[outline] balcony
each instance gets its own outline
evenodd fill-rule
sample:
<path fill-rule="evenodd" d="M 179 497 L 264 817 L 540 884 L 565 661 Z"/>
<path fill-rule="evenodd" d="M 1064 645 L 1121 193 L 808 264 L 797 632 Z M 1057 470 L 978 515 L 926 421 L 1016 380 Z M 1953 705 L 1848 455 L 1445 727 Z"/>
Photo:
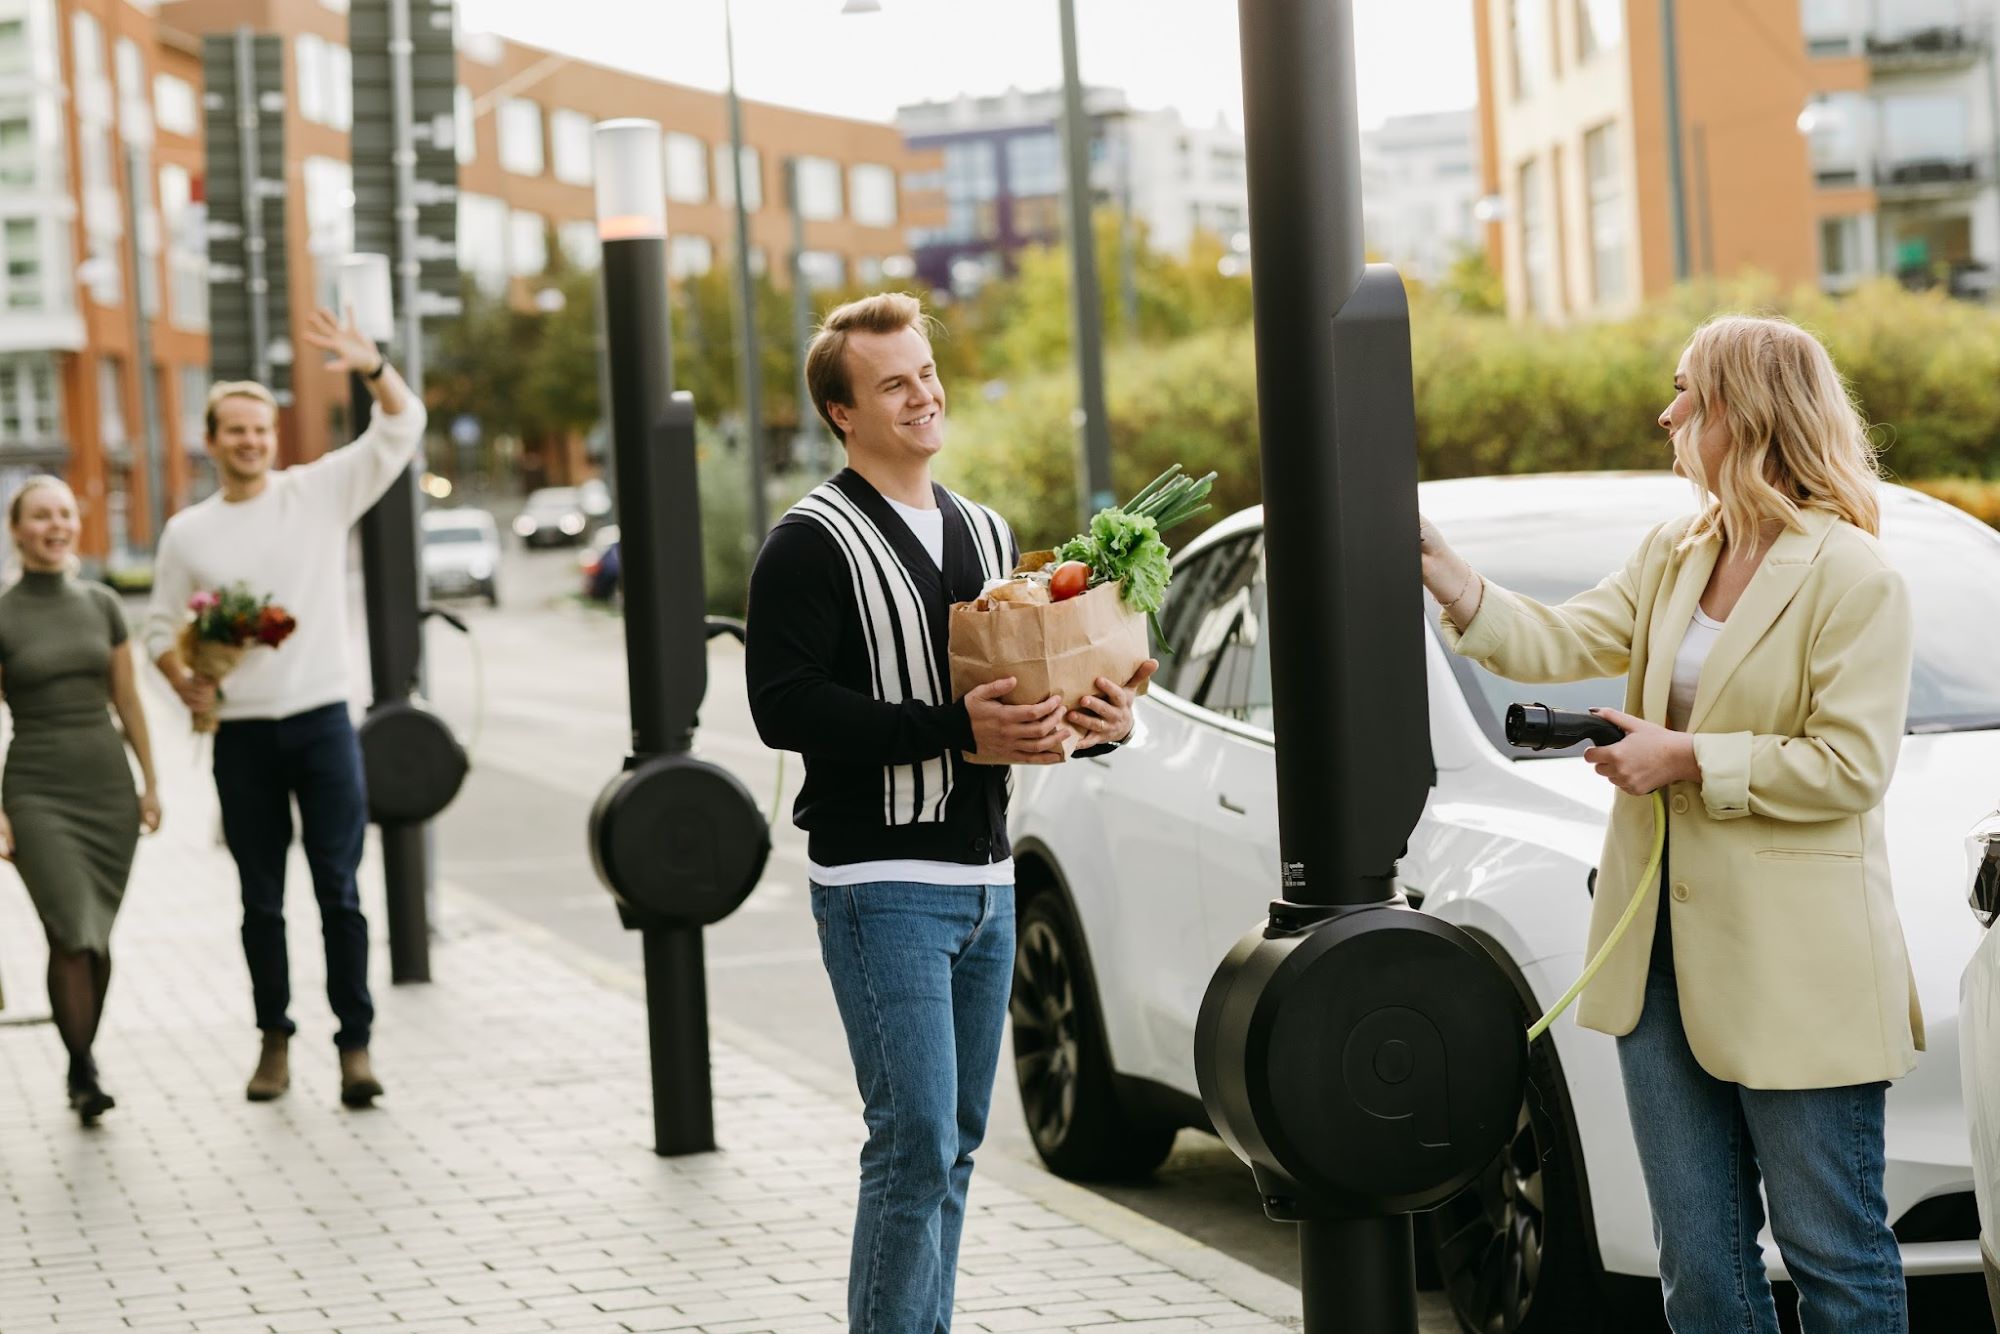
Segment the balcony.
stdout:
<path fill-rule="evenodd" d="M 1945 72 L 1969 67 L 1983 57 L 1990 39 L 1988 30 L 1982 25 L 1955 23 L 1907 30 L 1893 34 L 1871 33 L 1864 40 L 1866 53 L 1875 74 Z"/>
<path fill-rule="evenodd" d="M 1959 198 L 1980 192 L 1992 182 L 1991 157 L 1960 154 L 1886 159 L 1876 163 L 1875 184 L 1879 199 L 1885 203 L 1906 203 Z"/>

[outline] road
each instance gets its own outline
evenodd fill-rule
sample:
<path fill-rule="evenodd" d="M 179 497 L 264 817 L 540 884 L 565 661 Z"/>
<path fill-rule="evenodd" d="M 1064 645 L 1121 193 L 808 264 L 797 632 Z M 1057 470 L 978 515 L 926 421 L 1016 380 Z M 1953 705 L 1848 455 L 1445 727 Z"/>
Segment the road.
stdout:
<path fill-rule="evenodd" d="M 472 627 L 470 639 L 433 620 L 426 639 L 433 704 L 472 749 L 473 770 L 455 804 L 436 822 L 440 876 L 635 974 L 640 971 L 639 939 L 621 928 L 612 902 L 592 871 L 583 839 L 589 807 L 630 748 L 622 624 L 614 614 L 578 603 L 574 552 L 525 552 L 509 547 L 499 608 L 453 603 Z M 738 774 L 767 811 L 775 810 L 772 856 L 763 881 L 737 914 L 705 933 L 711 1011 L 825 1065 L 845 1067 L 845 1040 L 822 968 L 807 902 L 805 840 L 788 819 L 800 776 L 799 760 L 769 751 L 756 738 L 744 692 L 741 651 L 732 639 L 711 644 L 708 687 L 696 752 Z M 1104 1196 L 1292 1284 L 1299 1280 L 1293 1229 L 1266 1220 L 1247 1171 L 1214 1136 L 1187 1130 L 1154 1180 L 1143 1184 L 1095 1187 Z M 1978 1328 L 1984 1289 L 1971 1279 L 1917 1285 L 1913 1329 L 1957 1332 Z M 1024 1126 L 1008 1058 L 1003 1056 L 985 1152 L 1038 1162 Z M 1423 1294 L 1421 1334 L 1453 1334 L 1457 1327 L 1440 1295 Z"/>

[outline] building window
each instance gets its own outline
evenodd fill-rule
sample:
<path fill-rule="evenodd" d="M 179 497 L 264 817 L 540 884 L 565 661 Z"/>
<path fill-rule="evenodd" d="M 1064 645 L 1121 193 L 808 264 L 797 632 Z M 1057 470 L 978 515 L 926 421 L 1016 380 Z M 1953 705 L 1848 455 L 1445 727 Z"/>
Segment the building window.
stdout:
<path fill-rule="evenodd" d="M 949 201 L 995 199 L 999 192 L 996 146 L 990 139 L 948 144 L 944 151 L 944 189 Z"/>
<path fill-rule="evenodd" d="M 461 271 L 472 276 L 480 289 L 490 295 L 497 295 L 505 289 L 507 274 L 506 262 L 509 216 L 505 202 L 495 198 L 461 191 L 458 197 L 456 227 L 457 261 Z"/>
<path fill-rule="evenodd" d="M 32 353 L 15 356 L 0 356 L 0 447 L 53 443 L 63 439 L 61 409 L 53 360 L 45 354 Z"/>
<path fill-rule="evenodd" d="M 43 287 L 39 227 L 34 218 L 9 218 L 0 232 L 0 256 L 4 256 L 5 288 L 0 293 L 0 306 L 13 310 L 41 310 L 45 304 Z"/>
<path fill-rule="evenodd" d="M 829 159 L 813 156 L 802 156 L 794 159 L 794 175 L 797 191 L 797 207 L 802 217 L 811 220 L 837 220 L 843 215 L 842 172 L 839 164 Z"/>
<path fill-rule="evenodd" d="M 1541 162 L 1535 158 L 1520 164 L 1517 181 L 1519 204 L 1521 258 L 1525 280 L 1528 312 L 1534 316 L 1545 317 L 1553 312 L 1553 261 Z"/>
<path fill-rule="evenodd" d="M 593 120 L 585 114 L 567 109 L 554 109 L 550 115 L 550 136 L 553 160 L 553 173 L 560 182 L 575 185 L 590 185 L 594 179 L 593 154 Z"/>
<path fill-rule="evenodd" d="M 1846 286 L 1866 271 L 1862 260 L 1860 218 L 1855 216 L 1822 218 L 1819 229 L 1820 251 L 1820 272 L 1822 281 L 1830 286 Z"/>
<path fill-rule="evenodd" d="M 179 410 L 178 433 L 183 447 L 187 449 L 199 448 L 206 439 L 206 398 L 209 386 L 209 378 L 206 368 L 199 366 L 183 366 L 178 370 Z"/>
<path fill-rule="evenodd" d="M 195 90 L 190 83 L 175 76 L 162 73 L 154 78 L 154 105 L 157 124 L 164 131 L 185 137 L 199 137 L 202 128 Z"/>
<path fill-rule="evenodd" d="M 708 148 L 700 139 L 684 133 L 670 132 L 665 135 L 663 149 L 667 196 L 672 203 L 704 203 L 710 196 L 708 180 Z M 719 159 L 726 165 L 726 154 Z"/>
<path fill-rule="evenodd" d="M 351 131 L 353 110 L 352 91 L 352 66 L 350 49 L 344 45 L 330 43 L 326 48 L 328 65 L 325 76 L 328 101 L 329 126 L 342 131 Z"/>
<path fill-rule="evenodd" d="M 0 117 L 0 187 L 29 189 L 35 184 L 36 174 L 32 122 L 25 113 Z"/>
<path fill-rule="evenodd" d="M 756 147 L 745 145 L 741 157 L 745 210 L 753 212 L 763 208 L 763 198 L 760 156 Z M 715 192 L 719 202 L 730 205 L 734 204 L 734 179 L 730 170 L 728 145 L 717 145 L 714 153 L 715 167 Z"/>
<path fill-rule="evenodd" d="M 839 254 L 825 251 L 803 251 L 797 256 L 799 271 L 808 289 L 815 291 L 837 288 L 845 283 L 845 262 Z"/>
<path fill-rule="evenodd" d="M 538 104 L 530 100 L 509 98 L 501 104 L 498 121 L 500 162 L 504 170 L 519 175 L 540 176 L 544 169 L 544 151 L 541 110 Z"/>
<path fill-rule="evenodd" d="M 1886 172 L 1880 183 L 1885 184 L 1909 178 L 1927 179 L 1963 164 L 1969 167 L 1969 109 L 1965 97 L 1946 93 L 1919 93 L 1884 97 L 1880 99 L 1881 133 Z"/>
<path fill-rule="evenodd" d="M 1596 301 L 1601 304 L 1621 303 L 1627 295 L 1625 228 L 1622 182 L 1616 136 L 1616 123 L 1599 126 L 1586 134 L 1584 143 L 1590 230 L 1593 256 L 1593 288 Z"/>
<path fill-rule="evenodd" d="M 899 221 L 895 171 L 890 167 L 872 164 L 857 164 L 849 170 L 849 197 L 850 211 L 855 221 L 869 226 L 892 227 Z"/>
<path fill-rule="evenodd" d="M 125 447 L 129 439 L 123 407 L 122 386 L 122 362 L 117 356 L 105 355 L 99 359 L 97 366 L 97 402 L 101 444 L 107 449 Z"/>
<path fill-rule="evenodd" d="M 1801 125 L 1808 131 L 1810 155 L 1817 183 L 1827 186 L 1841 186 L 1861 183 L 1866 177 L 1862 146 L 1868 109 L 1865 95 L 1846 91 L 1816 98 L 1801 116 Z"/>
<path fill-rule="evenodd" d="M 508 268 L 512 275 L 520 277 L 537 277 L 548 269 L 547 223 L 541 214 L 523 210 L 511 212 L 509 223 Z"/>
<path fill-rule="evenodd" d="M 1550 0 L 1506 0 L 1509 9 L 1508 24 L 1510 38 L 1513 94 L 1516 99 L 1527 97 L 1538 90 L 1548 81 L 1551 65 Z"/>
<path fill-rule="evenodd" d="M 326 75 L 325 42 L 315 34 L 303 33 L 294 38 L 294 82 L 296 102 L 300 115 L 308 121 L 323 124 L 328 121 L 330 106 Z"/>
<path fill-rule="evenodd" d="M 153 123 L 143 57 L 137 43 L 129 38 L 119 38 L 115 48 L 115 61 L 120 112 L 121 132 L 128 142 L 142 143 L 149 142 Z"/>
<path fill-rule="evenodd" d="M 1013 196 L 1060 195 L 1064 188 L 1065 167 L 1059 137 L 1050 131 L 1010 137 L 1006 142 L 1008 189 Z"/>
<path fill-rule="evenodd" d="M 95 17 L 87 13 L 79 12 L 72 17 L 73 59 L 76 79 L 79 84 L 87 85 L 102 82 L 105 76 L 105 61 L 102 29 Z"/>
<path fill-rule="evenodd" d="M 1587 60 L 1623 45 L 1624 37 L 1624 0 L 1576 0 L 1576 15 L 1578 30 L 1580 59 Z"/>
<path fill-rule="evenodd" d="M 601 260 L 601 243 L 595 222 L 584 220 L 573 220 L 560 223 L 557 229 L 559 248 L 570 265 L 585 271 L 593 271 L 599 267 Z"/>
<path fill-rule="evenodd" d="M 454 92 L 454 130 L 457 161 L 461 164 L 472 163 L 476 157 L 476 138 L 474 100 L 469 89 L 459 84 Z"/>
<path fill-rule="evenodd" d="M 303 164 L 308 230 L 308 249 L 313 255 L 334 261 L 353 250 L 353 212 L 354 196 L 351 163 L 324 157 L 308 157 Z"/>
<path fill-rule="evenodd" d="M 0 18 L 0 78 L 9 78 L 27 75 L 30 71 L 30 52 L 25 18 Z M 5 385 L 0 383 L 0 393 L 4 393 Z"/>
<path fill-rule="evenodd" d="M 1843 55 L 1853 52 L 1858 25 L 1857 0 L 1801 0 L 1800 10 L 1801 26 L 1808 50 L 1813 55 Z"/>
<path fill-rule="evenodd" d="M 194 201 L 192 175 L 183 167 L 170 164 L 161 167 L 159 177 L 162 225 L 168 256 L 168 308 L 170 323 L 179 328 L 199 331 L 208 328 L 208 287 L 204 205 Z"/>
<path fill-rule="evenodd" d="M 677 280 L 708 274 L 713 266 L 713 247 L 708 238 L 696 235 L 676 235 L 669 239 L 668 264 L 670 278 Z"/>

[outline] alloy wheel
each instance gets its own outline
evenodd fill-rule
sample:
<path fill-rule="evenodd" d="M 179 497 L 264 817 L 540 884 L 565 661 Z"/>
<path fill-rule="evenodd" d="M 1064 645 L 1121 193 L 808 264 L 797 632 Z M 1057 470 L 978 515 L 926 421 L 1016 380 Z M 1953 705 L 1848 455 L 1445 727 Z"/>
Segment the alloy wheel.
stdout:
<path fill-rule="evenodd" d="M 1026 1119 L 1037 1143 L 1048 1148 L 1062 1144 L 1071 1130 L 1075 1114 L 1080 1065 L 1077 1033 L 1078 1019 L 1072 967 L 1060 937 L 1049 922 L 1032 918 L 1024 924 L 1016 949 L 1014 983 L 1010 1007 L 1017 1078 Z"/>
<path fill-rule="evenodd" d="M 1524 1100 L 1513 1138 L 1473 1184 L 1438 1209 L 1432 1225 L 1438 1241 L 1438 1270 L 1463 1326 L 1480 1334 L 1512 1334 L 1523 1326 L 1532 1308 L 1542 1268 L 1546 1231 L 1546 1181 L 1542 1166 L 1545 1161 L 1530 1109 Z"/>

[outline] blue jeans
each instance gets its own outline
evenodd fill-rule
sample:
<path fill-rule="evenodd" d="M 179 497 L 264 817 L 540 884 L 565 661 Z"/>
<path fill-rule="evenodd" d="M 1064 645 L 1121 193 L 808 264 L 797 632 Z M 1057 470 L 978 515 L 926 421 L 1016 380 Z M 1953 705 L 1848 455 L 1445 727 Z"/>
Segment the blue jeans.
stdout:
<path fill-rule="evenodd" d="M 340 1025 L 334 1041 L 343 1050 L 368 1047 L 373 1013 L 367 978 L 368 936 L 355 882 L 368 818 L 358 740 L 344 704 L 333 704 L 281 719 L 224 721 L 215 736 L 214 770 L 226 841 L 238 868 L 244 911 L 242 939 L 251 978 L 257 1026 L 265 1032 L 291 1034 L 288 954 L 283 910 L 286 864 L 293 835 L 292 802 L 296 796 L 305 851 L 321 916 L 328 1002 Z"/>
<path fill-rule="evenodd" d="M 1015 926 L 1012 884 L 965 886 L 880 882 L 847 887 L 812 886 L 811 901 L 824 960 L 854 1062 L 868 1136 L 860 1157 L 861 1173 L 849 1277 L 849 1325 L 858 1334 L 933 1334 L 950 1329 L 957 1258 L 974 1151 L 983 1140 L 1012 982 Z"/>
<path fill-rule="evenodd" d="M 1886 1083 L 1822 1089 L 1766 1091 L 1718 1080 L 1702 1069 L 1690 1050 L 1681 1017 L 1674 971 L 1657 966 L 1650 971 L 1641 1021 L 1618 1042 L 1621 1070 L 1653 1218 L 1668 1321 L 1677 1334 L 1779 1334 L 1779 1324 L 1757 1239 L 1765 1218 L 1759 1179 L 1769 1200 L 1771 1227 L 1797 1290 L 1804 1334 L 1907 1334 L 1908 1318 L 1900 1252 L 1887 1222 L 1883 1191 Z"/>

